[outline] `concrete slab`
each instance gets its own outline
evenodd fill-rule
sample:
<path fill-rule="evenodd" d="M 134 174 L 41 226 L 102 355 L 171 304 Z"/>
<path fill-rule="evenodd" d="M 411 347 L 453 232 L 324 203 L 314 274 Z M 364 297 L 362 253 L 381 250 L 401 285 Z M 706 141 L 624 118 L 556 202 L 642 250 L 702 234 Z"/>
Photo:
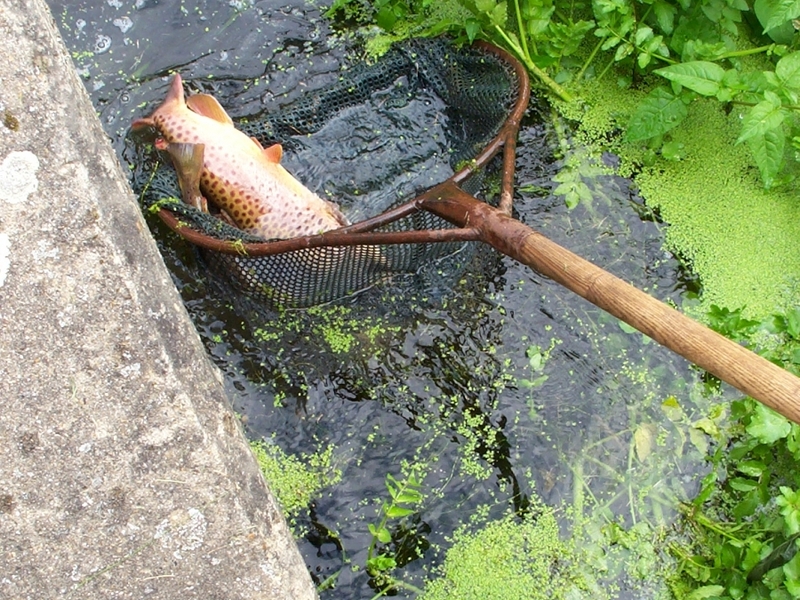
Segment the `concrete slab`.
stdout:
<path fill-rule="evenodd" d="M 316 592 L 278 506 L 268 491 L 224 395 L 219 374 L 208 359 L 144 223 L 125 178 L 42 0 L 0 0 L 0 211 L 0 597 L 12 599 L 81 598 L 249 598 L 315 598 Z"/>

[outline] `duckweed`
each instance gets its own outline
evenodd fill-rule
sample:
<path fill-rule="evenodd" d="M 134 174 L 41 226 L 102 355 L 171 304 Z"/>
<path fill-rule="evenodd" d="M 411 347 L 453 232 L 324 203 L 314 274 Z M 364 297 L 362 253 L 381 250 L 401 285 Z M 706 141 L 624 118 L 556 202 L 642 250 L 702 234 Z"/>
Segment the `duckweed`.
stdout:
<path fill-rule="evenodd" d="M 488 523 L 476 532 L 463 527 L 455 534 L 454 545 L 448 550 L 438 578 L 427 584 L 421 600 L 447 600 L 455 598 L 462 600 L 553 600 L 582 597 L 577 575 L 572 568 L 572 550 L 559 536 L 559 528 L 552 509 L 545 508 L 537 515 L 520 519 L 512 515 Z"/>
<path fill-rule="evenodd" d="M 582 122 L 575 138 L 576 146 L 590 146 L 596 156 L 606 147 L 621 156 L 620 176 L 633 176 L 643 198 L 666 221 L 666 248 L 686 261 L 702 282 L 703 294 L 695 316 L 705 314 L 712 304 L 733 308 L 745 307 L 747 316 L 763 317 L 787 305 L 792 288 L 800 277 L 800 204 L 792 187 L 765 190 L 745 145 L 735 145 L 739 127 L 737 110 L 725 115 L 724 106 L 714 101 L 701 99 L 694 102 L 684 123 L 665 136 L 664 143 L 681 148 L 680 157 L 659 155 L 656 149 L 627 143 L 611 134 L 626 122 L 640 97 L 638 93 L 590 81 L 581 92 L 589 102 L 581 107 L 571 106 L 562 110 L 564 117 Z"/>
<path fill-rule="evenodd" d="M 251 441 L 250 445 L 259 466 L 271 490 L 275 494 L 291 524 L 302 511 L 307 508 L 311 501 L 325 489 L 338 483 L 342 476 L 341 470 L 333 465 L 333 447 L 329 447 L 316 453 L 299 457 L 288 454 L 278 446 L 264 441 Z"/>

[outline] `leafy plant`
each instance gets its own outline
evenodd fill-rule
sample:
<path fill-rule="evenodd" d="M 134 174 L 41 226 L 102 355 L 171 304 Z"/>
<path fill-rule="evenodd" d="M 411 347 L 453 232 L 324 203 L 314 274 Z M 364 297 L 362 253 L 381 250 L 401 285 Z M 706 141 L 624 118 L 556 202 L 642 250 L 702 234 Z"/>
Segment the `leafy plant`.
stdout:
<path fill-rule="evenodd" d="M 741 131 L 736 144 L 747 144 L 766 188 L 783 184 L 792 179 L 786 170 L 787 159 L 797 162 L 790 149 L 800 149 L 796 118 L 800 88 L 800 52 L 792 51 L 798 44 L 794 26 L 800 14 L 800 3 L 776 0 L 757 0 L 752 7 L 744 0 L 681 0 L 676 4 L 661 0 L 451 0 L 436 3 L 426 0 L 336 0 L 327 14 L 342 14 L 363 24 L 374 23 L 394 36 L 431 35 L 448 31 L 470 41 L 481 37 L 506 48 L 520 59 L 531 73 L 558 98 L 568 103 L 577 99 L 574 89 L 587 76 L 602 78 L 615 66 L 619 85 L 630 86 L 652 73 L 667 82 L 653 86 L 628 121 L 625 138 L 632 143 L 645 143 L 652 148 L 662 149 L 668 158 L 676 154 L 665 136 L 685 119 L 693 100 L 710 97 L 743 111 Z M 440 6 L 452 6 L 468 11 L 460 21 Z M 758 54 L 777 61 L 773 65 L 744 60 Z M 748 43 L 748 35 L 760 42 L 766 34 L 770 43 L 756 45 Z"/>
<path fill-rule="evenodd" d="M 394 578 L 391 573 L 398 565 L 397 554 L 387 546 L 393 541 L 393 534 L 388 525 L 393 521 L 400 524 L 414 514 L 424 497 L 421 491 L 421 483 L 413 472 L 401 481 L 390 474 L 386 474 L 385 483 L 390 498 L 383 502 L 380 509 L 381 520 L 376 524 L 370 523 L 368 527 L 372 538 L 368 549 L 366 567 L 376 586 L 380 591 L 376 598 L 398 588 L 405 588 L 419 593 L 421 590 L 410 584 Z M 398 526 L 397 530 L 402 531 L 404 528 Z"/>
<path fill-rule="evenodd" d="M 699 492 L 692 502 L 684 505 L 684 537 L 671 543 L 670 550 L 680 563 L 672 584 L 673 591 L 677 597 L 737 599 L 742 598 L 790 599 L 800 594 L 800 554 L 797 549 L 800 536 L 800 478 L 796 466 L 800 456 L 800 427 L 750 398 L 733 402 L 728 433 L 729 444 L 721 443 L 711 456 L 712 470 L 704 479 Z M 759 323 L 742 318 L 741 310 L 731 311 L 714 307 L 709 316 L 711 325 L 734 338 L 747 339 L 750 346 L 781 365 L 796 372 L 800 364 L 800 309 L 793 309 Z"/>

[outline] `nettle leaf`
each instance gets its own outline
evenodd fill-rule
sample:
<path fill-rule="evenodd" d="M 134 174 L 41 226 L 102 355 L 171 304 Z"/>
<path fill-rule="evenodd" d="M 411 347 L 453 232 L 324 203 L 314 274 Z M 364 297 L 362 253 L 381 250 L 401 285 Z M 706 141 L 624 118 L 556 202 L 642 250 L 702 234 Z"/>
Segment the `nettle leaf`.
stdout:
<path fill-rule="evenodd" d="M 785 136 L 783 130 L 779 127 L 777 128 L 768 130 L 761 134 L 754 135 L 747 140 L 748 145 L 759 169 L 765 188 L 769 189 L 773 184 L 783 165 L 783 161 L 785 144 Z"/>
<path fill-rule="evenodd" d="M 677 9 L 672 5 L 663 0 L 656 0 L 653 5 L 653 9 L 659 26 L 664 33 L 668 35 L 672 33 L 674 25 L 674 21 Z"/>
<path fill-rule="evenodd" d="M 669 80 L 673 81 L 698 93 L 705 96 L 715 96 L 720 88 L 720 84 L 725 74 L 725 70 L 715 63 L 704 61 L 693 61 L 677 64 L 655 70 L 656 73 Z"/>
<path fill-rule="evenodd" d="M 783 57 L 779 60 L 776 66 L 775 71 L 776 76 L 788 87 L 800 88 L 800 52 L 794 52 Z"/>
<path fill-rule="evenodd" d="M 750 423 L 746 428 L 747 433 L 756 438 L 763 443 L 768 444 L 774 444 L 777 440 L 782 439 L 789 435 L 791 428 L 791 424 L 787 419 L 771 409 L 759 403 L 756 407 Z"/>
<path fill-rule="evenodd" d="M 494 0 L 475 0 L 475 6 L 478 12 L 489 15 L 495 8 L 498 3 Z"/>
<path fill-rule="evenodd" d="M 652 91 L 637 108 L 628 124 L 626 139 L 630 141 L 642 141 L 663 134 L 672 129 L 685 119 L 687 112 L 686 106 L 680 98 L 665 87 L 661 86 Z"/>
<path fill-rule="evenodd" d="M 762 14 L 758 17 L 764 27 L 764 33 L 787 22 L 800 16 L 800 0 L 766 0 L 762 5 Z"/>
<path fill-rule="evenodd" d="M 780 99 L 773 92 L 765 92 L 765 100 L 752 107 L 744 118 L 742 125 L 742 131 L 736 142 L 737 144 L 750 138 L 759 135 L 763 135 L 768 131 L 778 128 L 783 122 L 784 118 L 784 114 L 781 108 Z"/>

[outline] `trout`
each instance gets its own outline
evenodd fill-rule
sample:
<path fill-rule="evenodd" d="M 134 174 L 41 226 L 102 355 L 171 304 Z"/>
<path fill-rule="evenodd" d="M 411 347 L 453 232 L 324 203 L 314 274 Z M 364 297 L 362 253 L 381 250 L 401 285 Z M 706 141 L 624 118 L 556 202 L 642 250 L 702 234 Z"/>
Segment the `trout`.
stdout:
<path fill-rule="evenodd" d="M 317 234 L 350 224 L 336 205 L 319 197 L 294 178 L 280 163 L 283 151 L 280 143 L 264 148 L 259 142 L 235 128 L 231 119 L 216 99 L 210 95 L 198 94 L 185 97 L 180 75 L 176 73 L 164 102 L 148 117 L 134 120 L 132 130 L 151 127 L 157 131 L 156 147 L 170 153 L 177 172 L 183 200 L 202 210 L 206 209 L 206 199 L 222 211 L 239 229 L 267 239 L 287 239 L 300 236 Z"/>

